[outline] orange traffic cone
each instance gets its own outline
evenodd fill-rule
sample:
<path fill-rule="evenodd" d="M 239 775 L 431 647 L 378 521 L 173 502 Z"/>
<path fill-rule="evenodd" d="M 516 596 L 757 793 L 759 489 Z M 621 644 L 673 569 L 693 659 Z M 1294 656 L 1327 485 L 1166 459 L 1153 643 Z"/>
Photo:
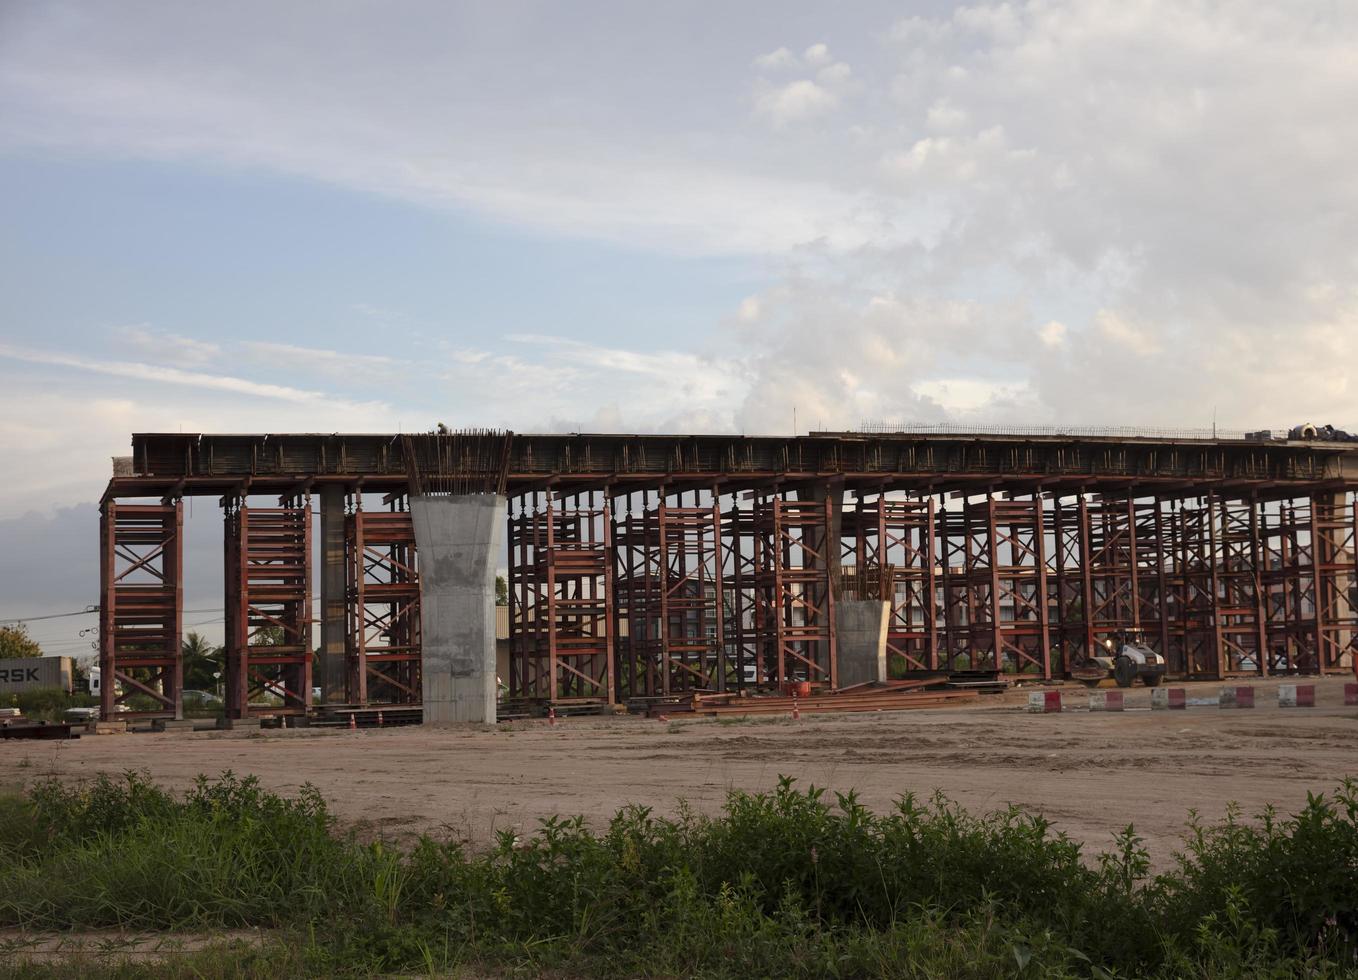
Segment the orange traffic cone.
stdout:
<path fill-rule="evenodd" d="M 383 712 L 379 709 L 377 716 L 377 723 L 380 728 L 384 725 L 384 721 Z"/>
<path fill-rule="evenodd" d="M 357 730 L 356 715 L 352 713 L 349 716 L 348 726 L 349 730 Z"/>
<path fill-rule="evenodd" d="M 791 711 L 792 720 L 796 721 L 800 721 L 800 714 L 798 702 L 796 695 L 794 693 L 792 700 L 792 713 Z"/>
<path fill-rule="evenodd" d="M 556 715 L 554 706 L 549 706 L 548 717 L 548 722 L 550 726 L 556 726 Z"/>

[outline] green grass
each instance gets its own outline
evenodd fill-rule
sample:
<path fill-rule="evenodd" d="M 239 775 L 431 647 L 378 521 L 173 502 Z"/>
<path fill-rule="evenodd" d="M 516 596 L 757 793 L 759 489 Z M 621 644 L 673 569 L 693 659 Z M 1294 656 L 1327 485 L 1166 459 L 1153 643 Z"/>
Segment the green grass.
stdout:
<path fill-rule="evenodd" d="M 1219 825 L 1192 823 L 1171 871 L 1151 877 L 1148 856 L 1130 826 L 1091 861 L 1039 816 L 1014 808 L 977 816 L 942 798 L 903 798 L 888 814 L 869 813 L 852 794 L 833 796 L 784 781 L 770 794 L 732 793 L 720 815 L 659 818 L 643 807 L 626 807 L 599 833 L 577 819 L 550 819 L 525 840 L 506 833 L 484 854 L 431 838 L 404 849 L 338 834 L 323 800 L 309 788 L 284 799 L 228 772 L 176 798 L 132 773 L 73 789 L 48 780 L 0 802 L 0 925 L 37 930 L 219 930 L 263 926 L 272 938 L 260 945 L 178 954 L 160 965 L 122 963 L 110 957 L 54 964 L 25 963 L 20 950 L 0 958 L 0 976 L 205 976 L 447 974 L 469 965 L 477 975 L 785 977 L 1316 977 L 1353 975 L 1358 921 L 1358 786 L 1348 781 L 1287 819 L 1269 811 L 1251 822 L 1233 812 Z"/>

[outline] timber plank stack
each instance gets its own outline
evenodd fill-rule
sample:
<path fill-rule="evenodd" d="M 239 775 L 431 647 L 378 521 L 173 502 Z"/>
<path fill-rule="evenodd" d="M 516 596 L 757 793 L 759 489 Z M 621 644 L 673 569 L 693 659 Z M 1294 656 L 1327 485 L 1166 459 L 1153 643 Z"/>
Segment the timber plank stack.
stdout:
<path fill-rule="evenodd" d="M 737 693 L 697 693 L 683 700 L 670 699 L 667 703 L 648 705 L 647 715 L 693 714 L 713 717 L 730 716 L 791 715 L 794 709 L 800 714 L 845 712 L 891 711 L 953 706 L 976 700 L 980 695 L 978 691 L 946 689 L 945 682 L 934 680 L 899 680 L 883 682 L 872 682 L 834 690 L 814 692 L 805 697 L 774 695 L 758 695 L 742 696 Z"/>

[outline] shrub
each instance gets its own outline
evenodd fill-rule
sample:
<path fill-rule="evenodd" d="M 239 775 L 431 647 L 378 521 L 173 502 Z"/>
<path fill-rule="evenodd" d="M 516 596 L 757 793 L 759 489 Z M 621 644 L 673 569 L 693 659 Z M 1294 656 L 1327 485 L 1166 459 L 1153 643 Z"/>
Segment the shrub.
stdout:
<path fill-rule="evenodd" d="M 524 840 L 505 832 L 485 854 L 426 837 L 407 850 L 337 835 L 323 800 L 310 787 L 287 799 L 228 772 L 175 798 L 133 772 L 80 787 L 40 782 L 23 798 L 0 799 L 0 924 L 47 928 L 114 926 L 145 928 L 272 926 L 297 939 L 251 955 L 251 971 L 322 974 L 444 971 L 471 960 L 519 972 L 565 971 L 579 975 L 864 977 L 869 976 L 1338 976 L 1354 968 L 1358 790 L 1350 781 L 1285 820 L 1268 811 L 1254 824 L 1234 813 L 1217 826 L 1194 822 L 1175 867 L 1151 880 L 1145 848 L 1130 826 L 1093 862 L 1040 817 L 1015 808 L 977 816 L 938 795 L 925 803 L 907 795 L 887 814 L 869 812 L 853 794 L 833 795 L 783 779 L 772 793 L 731 793 L 722 814 L 708 818 L 683 807 L 675 818 L 660 818 L 644 807 L 625 807 L 597 834 L 579 818 L 551 818 Z"/>

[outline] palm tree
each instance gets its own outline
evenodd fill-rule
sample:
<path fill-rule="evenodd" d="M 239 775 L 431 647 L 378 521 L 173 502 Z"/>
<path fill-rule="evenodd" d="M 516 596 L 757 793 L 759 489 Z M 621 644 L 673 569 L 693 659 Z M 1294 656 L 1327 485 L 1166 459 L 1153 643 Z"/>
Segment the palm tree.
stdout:
<path fill-rule="evenodd" d="M 185 689 L 216 691 L 217 675 L 223 670 L 224 648 L 213 646 L 202 634 L 191 631 L 185 635 L 181 645 L 183 664 L 183 681 Z"/>

